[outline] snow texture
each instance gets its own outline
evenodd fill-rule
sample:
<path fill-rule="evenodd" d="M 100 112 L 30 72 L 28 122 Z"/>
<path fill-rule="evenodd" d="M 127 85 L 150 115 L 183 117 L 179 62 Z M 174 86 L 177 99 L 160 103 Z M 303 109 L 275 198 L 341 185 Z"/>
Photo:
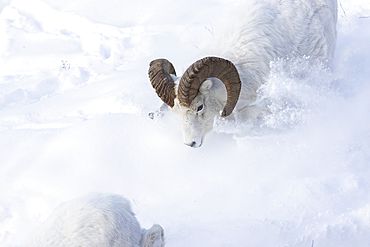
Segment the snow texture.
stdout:
<path fill-rule="evenodd" d="M 164 228 L 167 246 L 221 246 L 368 247 L 370 242 L 370 4 L 368 0 L 338 0 L 338 37 L 333 69 L 329 70 L 319 65 L 314 68 L 308 66 L 304 58 L 293 61 L 274 61 L 268 82 L 258 90 L 260 100 L 268 103 L 269 110 L 257 124 L 241 123 L 215 119 L 214 131 L 207 136 L 201 149 L 192 149 L 182 144 L 182 135 L 177 116 L 171 113 L 155 120 L 148 119 L 147 113 L 159 108 L 162 103 L 150 85 L 147 75 L 148 63 L 155 58 L 164 57 L 177 66 L 176 71 L 180 74 L 192 63 L 218 33 L 222 22 L 235 11 L 238 1 L 215 0 L 143 1 L 95 1 L 1 0 L 0 6 L 0 247 L 19 246 L 50 214 L 61 203 L 92 192 L 120 194 L 129 199 L 142 228 L 148 228 L 155 222 Z"/>

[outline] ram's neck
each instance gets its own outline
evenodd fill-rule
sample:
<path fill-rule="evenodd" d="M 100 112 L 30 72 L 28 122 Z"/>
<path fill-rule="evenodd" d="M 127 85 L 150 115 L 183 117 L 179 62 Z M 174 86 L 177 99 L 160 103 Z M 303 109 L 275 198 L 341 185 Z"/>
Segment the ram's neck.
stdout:
<path fill-rule="evenodd" d="M 244 100 L 249 100 L 252 104 L 256 99 L 257 95 L 256 91 L 266 80 L 269 73 L 270 62 L 276 58 L 278 47 L 274 47 L 274 42 L 271 42 L 271 35 L 266 35 L 274 32 L 271 28 L 275 27 L 273 23 L 275 23 L 274 15 L 264 15 L 264 10 L 266 3 L 263 1 L 251 1 L 251 5 L 239 15 L 234 16 L 231 21 L 227 21 L 224 26 L 213 38 L 208 46 L 203 51 L 202 56 L 216 56 L 225 58 L 231 61 L 237 67 L 242 83 L 242 88 L 239 99 Z"/>

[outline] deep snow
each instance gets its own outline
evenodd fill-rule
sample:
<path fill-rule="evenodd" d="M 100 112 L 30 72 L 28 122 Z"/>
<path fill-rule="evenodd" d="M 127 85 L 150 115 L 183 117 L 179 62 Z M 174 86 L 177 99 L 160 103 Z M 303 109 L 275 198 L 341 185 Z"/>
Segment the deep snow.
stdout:
<path fill-rule="evenodd" d="M 147 75 L 148 63 L 154 58 L 165 57 L 172 61 L 180 75 L 194 61 L 218 31 L 218 26 L 238 1 L 217 0 L 201 1 L 109 1 L 94 1 L 2 0 L 0 4 L 0 206 L 0 246 L 17 246 L 42 223 L 59 203 L 93 192 L 119 193 L 129 199 L 141 225 L 147 228 L 156 222 L 164 227 L 167 246 L 295 246 L 310 247 L 347 246 L 366 247 L 370 245 L 370 6 L 369 0 L 343 0 L 339 6 L 338 37 L 335 64 L 332 71 L 319 67 L 308 70 L 303 59 L 291 64 L 291 74 L 281 73 L 282 61 L 273 62 L 269 82 L 260 89 L 260 96 L 270 101 L 271 114 L 266 114 L 258 125 L 226 123 L 216 119 L 215 131 L 209 134 L 201 148 L 192 149 L 182 144 L 182 136 L 177 117 L 170 113 L 161 119 L 151 120 L 146 115 L 160 107 L 161 102 L 150 85 Z"/>

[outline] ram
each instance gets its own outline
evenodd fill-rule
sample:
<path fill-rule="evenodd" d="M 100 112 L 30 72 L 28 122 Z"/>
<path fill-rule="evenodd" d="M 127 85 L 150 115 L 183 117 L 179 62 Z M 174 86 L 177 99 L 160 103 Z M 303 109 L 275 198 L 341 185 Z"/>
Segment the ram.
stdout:
<path fill-rule="evenodd" d="M 96 194 L 83 197 L 64 203 L 57 207 L 49 217 L 26 241 L 22 246 L 33 247 L 72 247 L 76 246 L 85 247 L 96 247 L 100 246 L 113 247 L 163 247 L 164 243 L 163 228 L 158 225 L 154 225 L 148 230 L 141 229 L 139 224 L 131 208 L 129 201 L 118 195 L 110 194 Z"/>
<path fill-rule="evenodd" d="M 208 51 L 206 56 L 192 64 L 181 77 L 177 77 L 174 67 L 167 59 L 156 59 L 151 62 L 148 73 L 152 86 L 165 105 L 170 107 L 179 117 L 185 144 L 195 148 L 202 145 L 204 136 L 213 129 L 213 123 L 216 116 L 232 118 L 236 116 L 244 121 L 255 116 L 255 109 L 253 105 L 256 100 L 258 88 L 267 80 L 270 69 L 270 62 L 279 59 L 286 59 L 300 57 L 305 57 L 312 61 L 317 61 L 327 64 L 332 61 L 336 42 L 337 0 L 252 0 L 242 5 L 240 14 L 234 13 L 225 32 L 221 34 L 221 38 L 212 45 L 213 49 Z"/>

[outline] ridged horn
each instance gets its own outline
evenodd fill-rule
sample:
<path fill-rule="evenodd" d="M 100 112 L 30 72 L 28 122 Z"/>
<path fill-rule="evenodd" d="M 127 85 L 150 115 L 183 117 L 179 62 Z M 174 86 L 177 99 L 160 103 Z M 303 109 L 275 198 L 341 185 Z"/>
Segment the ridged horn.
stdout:
<path fill-rule="evenodd" d="M 175 69 L 171 62 L 165 59 L 157 59 L 150 62 L 148 73 L 151 84 L 162 101 L 171 107 L 175 106 L 174 105 L 174 100 L 176 96 L 174 87 L 175 87 L 174 81 L 170 75 L 171 74 L 176 75 Z"/>
<path fill-rule="evenodd" d="M 206 57 L 199 60 L 194 63 L 186 70 L 179 83 L 178 96 L 181 103 L 189 107 L 193 99 L 197 96 L 199 89 L 201 85 L 206 79 L 211 77 L 215 77 L 221 80 L 225 85 L 227 92 L 227 101 L 221 114 L 222 118 L 223 117 L 230 115 L 234 108 L 238 100 L 241 88 L 241 81 L 238 72 L 233 63 L 225 59 L 217 57 Z"/>

